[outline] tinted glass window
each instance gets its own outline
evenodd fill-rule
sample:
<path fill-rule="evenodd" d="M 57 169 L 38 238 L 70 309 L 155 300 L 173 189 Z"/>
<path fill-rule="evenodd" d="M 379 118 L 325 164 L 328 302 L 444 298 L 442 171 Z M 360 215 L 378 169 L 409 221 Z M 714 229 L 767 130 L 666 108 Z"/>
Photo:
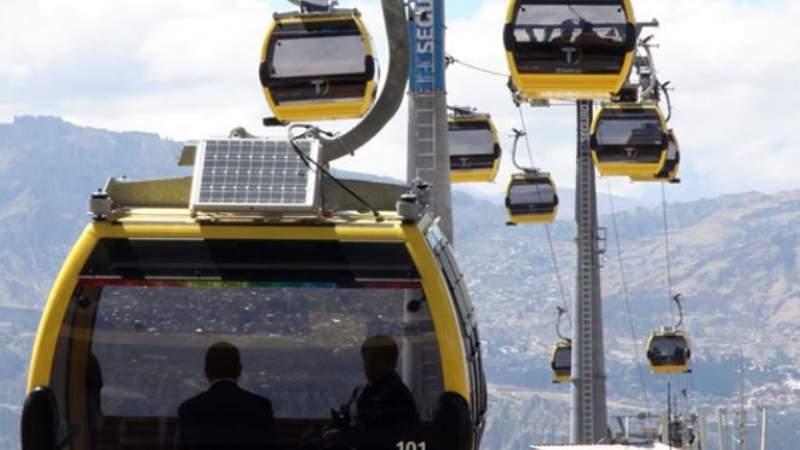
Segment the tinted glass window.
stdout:
<path fill-rule="evenodd" d="M 451 247 L 437 226 L 433 225 L 427 234 L 427 240 L 434 250 L 439 264 L 444 273 L 448 288 L 454 301 L 454 305 L 459 318 L 464 346 L 467 353 L 470 378 L 472 410 L 472 416 L 475 423 L 479 424 L 479 434 L 476 441 L 480 442 L 480 432 L 484 419 L 484 414 L 486 410 L 486 382 L 483 368 L 480 341 L 474 309 L 463 275 L 459 268 Z"/>
<path fill-rule="evenodd" d="M 599 146 L 648 147 L 656 147 L 661 148 L 663 140 L 661 122 L 657 113 L 653 111 L 644 111 L 631 113 L 619 112 L 607 112 L 602 114 L 597 128 L 597 141 Z"/>
<path fill-rule="evenodd" d="M 123 245 L 121 241 L 102 242 L 82 278 L 62 330 L 58 353 L 67 356 L 56 361 L 52 376 L 70 434 L 70 447 L 81 450 L 135 448 L 162 449 L 197 448 L 191 436 L 201 435 L 211 440 L 224 436 L 226 448 L 256 448 L 254 429 L 279 448 L 299 449 L 329 439 L 342 439 L 324 444 L 358 448 L 362 439 L 387 439 L 386 446 L 399 439 L 427 439 L 443 389 L 442 370 L 434 326 L 421 284 L 413 271 L 403 276 L 389 269 L 387 279 L 362 279 L 358 268 L 372 257 L 347 247 L 337 258 L 321 258 L 319 250 L 302 255 L 272 246 L 272 254 L 244 251 L 239 242 L 219 241 L 213 251 L 198 245 L 204 241 L 145 241 Z M 266 268 L 281 258 L 299 271 L 301 263 L 306 264 L 307 276 L 281 281 Z M 148 258 L 147 246 L 161 242 L 161 258 Z M 324 429 L 351 430 L 338 435 L 324 435 Z M 114 268 L 99 275 L 101 259 Z M 231 346 L 238 355 L 238 364 L 230 363 Z M 200 276 L 186 276 L 194 266 Z M 213 416 L 226 408 L 234 412 Z M 141 276 L 124 277 L 121 272 Z M 234 277 L 238 273 L 256 277 Z M 230 252 L 241 252 L 237 259 Z"/>
<path fill-rule="evenodd" d="M 356 74 L 365 73 L 365 57 L 364 44 L 359 35 L 344 36 L 291 38 L 276 39 L 272 62 L 273 76 L 279 78 Z"/>
<path fill-rule="evenodd" d="M 659 337 L 654 339 L 651 346 L 651 358 L 655 363 L 668 365 L 673 364 L 678 365 L 682 365 L 686 360 L 687 341 L 682 337 Z"/>
<path fill-rule="evenodd" d="M 559 348 L 555 353 L 555 369 L 567 369 L 571 368 L 571 349 L 567 348 Z"/>
<path fill-rule="evenodd" d="M 243 287 L 210 287 L 106 286 L 101 296 L 93 331 L 92 352 L 98 359 L 104 382 L 101 394 L 103 413 L 113 416 L 174 416 L 182 402 L 209 388 L 203 366 L 205 354 L 211 345 L 222 340 L 239 347 L 243 367 L 240 387 L 271 399 L 276 417 L 329 419 L 331 409 L 345 403 L 357 386 L 365 383 L 360 347 L 369 336 L 390 335 L 405 349 L 405 343 L 435 345 L 433 326 L 425 306 L 415 314 L 413 326 L 404 330 L 405 298 L 421 298 L 420 290 L 376 289 L 364 290 Z M 429 419 L 438 393 L 419 390 L 420 413 Z"/>
<path fill-rule="evenodd" d="M 403 243 L 316 241 L 224 240 L 160 240 L 138 239 L 105 239 L 100 241 L 80 274 L 85 278 L 117 278 L 132 279 L 189 277 L 228 280 L 315 282 L 326 282 L 342 284 L 362 283 L 378 280 L 419 280 L 419 275 Z"/>
<path fill-rule="evenodd" d="M 545 73 L 550 72 L 573 73 L 615 73 L 620 71 L 629 38 L 624 8 L 617 1 L 575 2 L 559 1 L 543 2 L 521 1 L 513 27 L 514 55 L 520 70 L 525 73 Z"/>
<path fill-rule="evenodd" d="M 272 37 L 269 60 L 272 77 L 281 78 L 328 76 L 356 74 L 364 74 L 366 70 L 365 62 L 366 54 L 363 40 L 358 27 L 353 20 L 279 24 Z"/>
<path fill-rule="evenodd" d="M 556 203 L 556 195 L 550 184 L 546 182 L 532 182 L 534 183 L 516 184 L 512 185 L 510 192 L 510 205 L 513 207 L 517 206 L 522 207 L 528 206 L 535 207 L 539 206 L 552 208 Z"/>
<path fill-rule="evenodd" d="M 200 282 L 173 282 L 171 286 L 152 285 L 104 286 L 95 310 L 94 323 L 73 324 L 65 329 L 65 336 L 74 341 L 92 335 L 88 355 L 97 365 L 82 372 L 74 367 L 72 373 L 56 372 L 57 378 L 101 379 L 101 383 L 87 381 L 87 391 L 74 390 L 67 395 L 72 403 L 97 397 L 88 410 L 104 418 L 96 432 L 101 444 L 115 447 L 121 429 L 133 430 L 127 439 L 155 439 L 164 423 L 173 424 L 181 405 L 210 389 L 205 367 L 205 355 L 216 342 L 227 342 L 237 347 L 241 355 L 240 388 L 271 401 L 276 423 L 275 439 L 291 441 L 298 430 L 290 420 L 317 420 L 321 426 L 330 424 L 331 408 L 346 415 L 355 391 L 367 385 L 361 347 L 372 336 L 386 336 L 398 344 L 399 356 L 396 373 L 411 394 L 411 402 L 422 421 L 431 421 L 442 388 L 441 371 L 433 325 L 425 301 L 413 314 L 406 309 L 409 299 L 423 299 L 419 289 L 329 289 L 213 286 L 204 288 Z M 137 436 L 128 422 L 135 417 L 146 436 Z M 152 445 L 170 449 L 176 443 L 166 440 Z M 66 385 L 75 386 L 74 379 Z"/>
<path fill-rule="evenodd" d="M 493 133 L 487 123 L 476 123 L 464 124 L 452 123 L 449 125 L 448 144 L 451 157 L 486 155 L 494 155 L 495 151 L 495 145 Z"/>
<path fill-rule="evenodd" d="M 615 2 L 595 2 L 598 4 L 574 4 L 570 2 L 553 2 L 549 4 L 544 2 L 534 5 L 523 1 L 515 22 L 518 27 L 515 33 L 516 41 L 521 42 L 593 43 L 612 45 L 619 45 L 625 42 L 626 20 L 624 9 Z"/>

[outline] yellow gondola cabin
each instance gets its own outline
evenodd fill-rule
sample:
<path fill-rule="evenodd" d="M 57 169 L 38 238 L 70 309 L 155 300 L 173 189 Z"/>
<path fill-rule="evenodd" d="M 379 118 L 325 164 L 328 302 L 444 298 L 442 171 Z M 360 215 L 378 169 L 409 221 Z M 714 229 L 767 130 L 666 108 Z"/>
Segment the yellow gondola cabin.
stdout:
<path fill-rule="evenodd" d="M 508 63 L 514 86 L 524 99 L 610 99 L 620 91 L 631 70 L 636 46 L 636 23 L 631 2 L 627 0 L 572 1 L 568 0 L 511 0 L 508 7 L 504 35 L 504 42 Z"/>
<path fill-rule="evenodd" d="M 668 128 L 660 108 L 652 105 L 621 104 L 619 105 L 605 105 L 596 113 L 592 126 L 591 144 L 593 161 L 599 173 L 604 176 L 652 177 L 663 170 L 668 158 L 669 143 Z"/>
<path fill-rule="evenodd" d="M 690 343 L 687 335 L 682 331 L 669 327 L 665 327 L 658 331 L 652 333 L 648 340 L 647 347 L 647 356 L 651 370 L 656 374 L 684 373 L 690 371 L 691 352 Z"/>
<path fill-rule="evenodd" d="M 513 174 L 506 192 L 506 206 L 510 219 L 510 224 L 544 223 L 553 222 L 557 215 L 559 200 L 555 184 L 550 174 L 536 171 L 528 171 L 523 173 Z"/>
<path fill-rule="evenodd" d="M 288 163 L 304 169 L 305 165 L 284 142 L 232 139 L 203 142 L 196 149 L 194 178 L 140 182 L 111 180 L 105 191 L 92 196 L 93 219 L 75 244 L 56 279 L 44 311 L 31 358 L 22 430 L 22 450 L 43 450 L 49 446 L 74 450 L 112 449 L 171 450 L 187 445 L 193 434 L 224 427 L 220 445 L 255 445 L 245 423 L 235 432 L 214 421 L 201 428 L 184 426 L 186 405 L 224 381 L 270 402 L 270 419 L 257 427 L 277 448 L 302 450 L 332 437 L 326 430 L 347 426 L 354 392 L 381 371 L 391 377 L 395 392 L 408 392 L 401 401 L 409 424 L 372 438 L 413 443 L 431 448 L 473 450 L 478 447 L 486 405 L 486 391 L 475 314 L 451 248 L 430 216 L 410 216 L 383 208 L 379 217 L 357 211 L 325 217 L 285 206 L 308 198 L 301 188 L 315 192 L 312 172 L 279 182 L 270 176 L 253 183 L 252 168 Z M 224 376 L 212 354 L 219 348 L 236 349 L 232 372 Z M 321 181 L 322 201 L 338 202 L 335 187 Z M 339 445 L 353 445 L 357 436 L 341 434 Z M 313 152 L 309 144 L 299 143 L 297 152 Z M 380 205 L 394 205 L 398 198 L 387 196 Z M 389 415 L 395 406 L 377 403 Z M 363 188 L 362 195 L 386 187 Z M 271 158 L 278 151 L 285 151 L 285 157 Z"/>
<path fill-rule="evenodd" d="M 304 12 L 276 14 L 264 42 L 261 53 L 260 78 L 266 100 L 276 119 L 280 122 L 292 122 L 362 118 L 369 110 L 374 101 L 376 93 L 376 62 L 370 36 L 357 10 L 332 10 L 328 12 L 310 13 Z"/>
<path fill-rule="evenodd" d="M 498 134 L 490 115 L 457 110 L 450 117 L 448 123 L 448 143 L 450 155 L 451 182 L 456 183 L 485 182 L 493 182 L 499 169 L 501 157 L 501 148 L 499 143 Z"/>

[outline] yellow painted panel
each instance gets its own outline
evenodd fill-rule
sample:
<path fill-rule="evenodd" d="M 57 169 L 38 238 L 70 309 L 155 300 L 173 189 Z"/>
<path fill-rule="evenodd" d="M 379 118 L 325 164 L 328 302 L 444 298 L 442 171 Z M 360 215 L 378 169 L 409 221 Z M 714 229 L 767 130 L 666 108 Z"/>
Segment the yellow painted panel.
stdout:
<path fill-rule="evenodd" d="M 558 207 L 556 207 L 551 214 L 534 214 L 516 215 L 512 215 L 510 210 L 508 210 L 508 213 L 511 218 L 511 222 L 515 224 L 535 224 L 550 223 L 554 222 L 557 216 L 558 211 Z"/>
<path fill-rule="evenodd" d="M 41 319 L 30 362 L 27 387 L 28 391 L 38 386 L 48 386 L 58 339 L 63 321 L 72 295 L 76 287 L 80 271 L 94 248 L 99 237 L 94 227 L 88 225 L 67 258 L 53 286 Z"/>
<path fill-rule="evenodd" d="M 445 390 L 459 394 L 471 403 L 469 375 L 467 364 L 467 353 L 463 343 L 461 331 L 452 298 L 433 254 L 419 229 L 412 225 L 405 226 L 408 250 L 423 279 L 423 286 L 433 320 L 439 348 L 444 378 Z"/>

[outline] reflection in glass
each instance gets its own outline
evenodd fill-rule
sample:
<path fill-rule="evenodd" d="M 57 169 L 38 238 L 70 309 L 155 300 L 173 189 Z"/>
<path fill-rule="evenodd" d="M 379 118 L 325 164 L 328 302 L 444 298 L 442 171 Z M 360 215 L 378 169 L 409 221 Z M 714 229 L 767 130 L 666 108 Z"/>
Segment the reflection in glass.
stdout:
<path fill-rule="evenodd" d="M 631 146 L 636 147 L 651 146 L 662 147 L 662 136 L 661 123 L 657 115 L 654 114 L 650 117 L 644 117 L 640 118 L 634 117 L 603 117 L 599 124 L 597 132 L 598 146 Z"/>
<path fill-rule="evenodd" d="M 555 354 L 555 362 L 554 360 L 556 370 L 567 368 L 568 370 L 571 366 L 571 348 L 567 347 L 560 347 Z"/>
<path fill-rule="evenodd" d="M 566 40 L 572 41 L 583 36 L 601 35 L 610 42 L 621 44 L 624 40 L 627 21 L 623 8 L 615 4 L 548 4 L 526 5 L 524 0 L 523 5 L 519 10 L 515 24 L 521 29 L 517 35 L 520 42 L 531 41 L 538 42 Z M 534 33 L 523 33 L 526 29 Z"/>
<path fill-rule="evenodd" d="M 685 338 L 680 336 L 661 336 L 653 339 L 649 354 L 651 361 L 654 365 L 682 365 L 686 364 L 688 348 L 688 344 Z"/>
<path fill-rule="evenodd" d="M 296 38 L 281 38 L 276 40 L 274 49 L 273 64 L 273 76 L 277 78 L 304 77 L 311 77 L 329 75 L 361 74 L 365 72 L 365 51 L 363 41 L 359 35 L 347 35 L 319 38 L 310 37 Z"/>
<path fill-rule="evenodd" d="M 573 73 L 614 74 L 621 70 L 629 39 L 629 29 L 624 8 L 617 1 L 595 2 L 591 4 L 566 1 L 544 3 L 522 0 L 519 4 L 516 17 L 512 27 L 514 44 L 512 51 L 519 70 L 523 73 Z"/>
<path fill-rule="evenodd" d="M 204 361 L 209 346 L 224 341 L 236 346 L 241 356 L 241 374 L 237 384 L 245 390 L 271 400 L 275 421 L 273 439 L 282 448 L 303 448 L 321 437 L 325 428 L 332 426 L 330 412 L 349 402 L 358 386 L 367 386 L 362 346 L 369 337 L 385 336 L 397 344 L 397 380 L 409 394 L 422 425 L 431 423 L 443 385 L 438 347 L 428 307 L 420 289 L 398 285 L 383 285 L 372 288 L 341 288 L 329 283 L 313 287 L 282 287 L 273 283 L 175 281 L 167 284 L 142 280 L 83 288 L 71 308 L 79 313 L 68 314 L 59 349 L 70 353 L 73 361 L 78 353 L 90 352 L 95 357 L 103 378 L 98 408 L 103 415 L 95 435 L 84 439 L 77 433 L 72 447 L 88 450 L 88 438 L 96 448 L 121 449 L 124 443 L 137 442 L 150 449 L 176 449 L 178 406 L 210 388 Z M 74 381 L 87 377 L 86 367 L 68 363 L 56 366 L 52 377 L 66 380 L 65 410 L 73 427 L 80 429 L 86 397 Z M 406 307 L 408 299 L 422 299 L 413 313 Z M 91 298 L 78 305 L 78 298 Z"/>
<path fill-rule="evenodd" d="M 477 123 L 451 123 L 448 138 L 448 143 L 451 157 L 470 156 L 489 155 L 494 156 L 495 151 L 494 148 L 495 143 L 493 134 L 487 123 L 475 122 Z"/>
<path fill-rule="evenodd" d="M 549 182 L 545 180 L 541 182 L 533 182 L 530 184 L 518 184 L 512 185 L 509 195 L 509 205 L 513 213 L 536 212 L 545 212 L 552 211 L 556 203 L 556 194 Z"/>

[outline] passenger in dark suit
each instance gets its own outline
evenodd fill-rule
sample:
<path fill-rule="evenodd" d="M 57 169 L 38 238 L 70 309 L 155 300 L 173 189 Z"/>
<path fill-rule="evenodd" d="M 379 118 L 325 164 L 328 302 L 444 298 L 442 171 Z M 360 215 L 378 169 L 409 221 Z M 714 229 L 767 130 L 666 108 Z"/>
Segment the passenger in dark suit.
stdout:
<path fill-rule="evenodd" d="M 97 356 L 93 353 L 91 353 L 88 360 L 86 382 L 86 401 L 87 405 L 88 433 L 92 449 L 96 448 L 97 444 L 97 437 L 102 427 L 104 419 L 101 402 L 103 383 L 103 379 L 102 370 Z"/>
<path fill-rule="evenodd" d="M 208 390 L 184 402 L 178 409 L 179 423 L 179 442 L 182 450 L 267 450 L 272 448 L 272 428 L 274 421 L 271 400 L 248 392 L 240 388 L 237 383 L 242 370 L 239 351 L 234 345 L 224 342 L 213 344 L 206 353 L 205 362 L 205 373 L 211 385 Z"/>
<path fill-rule="evenodd" d="M 412 437 L 418 427 L 420 420 L 413 395 L 396 371 L 399 354 L 398 346 L 392 338 L 384 336 L 369 337 L 363 344 L 361 351 L 367 383 L 355 389 L 349 402 L 335 416 L 341 427 L 327 433 L 329 448 L 354 448 L 358 450 L 392 450 L 397 448 L 397 443 Z"/>

